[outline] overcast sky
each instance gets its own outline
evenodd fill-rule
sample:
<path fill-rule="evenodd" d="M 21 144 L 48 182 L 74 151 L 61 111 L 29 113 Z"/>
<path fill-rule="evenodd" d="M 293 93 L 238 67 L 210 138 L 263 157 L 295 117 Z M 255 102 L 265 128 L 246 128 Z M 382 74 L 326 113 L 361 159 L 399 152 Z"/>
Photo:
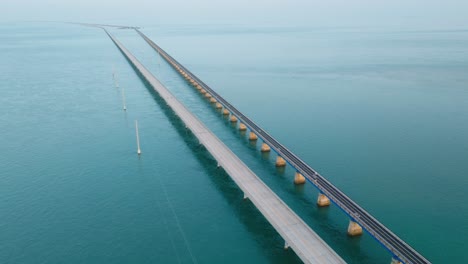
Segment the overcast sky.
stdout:
<path fill-rule="evenodd" d="M 204 23 L 253 23 L 279 25 L 352 26 L 406 26 L 415 28 L 424 27 L 463 29 L 468 29 L 468 0 L 334 0 L 235 0 L 231 1 L 215 0 L 170 0 L 166 1 L 156 0 L 0 0 L 0 21 L 48 20 L 59 21 L 67 21 L 138 24 L 165 23 L 197 24 Z"/>

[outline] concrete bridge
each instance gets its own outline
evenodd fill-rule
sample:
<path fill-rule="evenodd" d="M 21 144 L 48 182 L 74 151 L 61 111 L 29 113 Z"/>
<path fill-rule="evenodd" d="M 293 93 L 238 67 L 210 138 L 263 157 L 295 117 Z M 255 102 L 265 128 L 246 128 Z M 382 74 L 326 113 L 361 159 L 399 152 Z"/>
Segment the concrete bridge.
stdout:
<path fill-rule="evenodd" d="M 186 68 L 167 53 L 146 36 L 142 32 L 135 28 L 138 34 L 152 47 L 182 76 L 192 85 L 214 104 L 216 108 L 223 109 L 223 114 L 230 116 L 231 122 L 239 122 L 239 129 L 242 130 L 250 129 L 249 140 L 257 140 L 259 137 L 263 142 L 261 151 L 267 151 L 274 150 L 277 154 L 276 166 L 285 166 L 287 163 L 297 171 L 294 181 L 297 184 L 303 184 L 306 180 L 318 189 L 320 193 L 317 199 L 318 206 L 328 206 L 333 203 L 346 213 L 350 220 L 347 232 L 350 236 L 362 235 L 363 229 L 366 231 L 387 249 L 392 255 L 392 263 L 410 263 L 421 264 L 430 262 L 386 227 L 330 182 L 274 138 L 250 119 L 243 114 Z"/>
<path fill-rule="evenodd" d="M 306 223 L 299 217 L 266 185 L 218 138 L 173 95 L 116 39 L 112 35 L 106 31 L 107 34 L 139 75 L 148 83 L 186 125 L 216 160 L 221 167 L 225 170 L 244 193 L 244 197 L 249 199 L 277 231 L 285 241 L 285 249 L 291 247 L 304 263 L 345 263 L 340 256 L 335 253 Z"/>

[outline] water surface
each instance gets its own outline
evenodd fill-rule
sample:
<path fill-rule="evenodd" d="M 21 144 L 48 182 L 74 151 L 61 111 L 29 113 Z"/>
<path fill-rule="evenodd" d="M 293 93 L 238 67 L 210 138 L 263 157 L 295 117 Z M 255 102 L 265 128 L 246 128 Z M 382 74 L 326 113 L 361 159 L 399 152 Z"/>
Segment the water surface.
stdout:
<path fill-rule="evenodd" d="M 0 232 L 0 259 L 2 263 L 240 263 L 289 263 L 300 262 L 293 252 L 282 250 L 283 241 L 251 203 L 242 200 L 242 193 L 173 115 L 138 77 L 102 30 L 71 25 L 18 23 L 0 25 L 0 89 L 0 123 L 2 127 L 0 165 Z M 364 28 L 325 28 L 222 25 L 147 25 L 141 30 L 242 111 L 292 150 L 417 250 L 434 263 L 465 263 L 468 208 L 466 204 L 468 141 L 468 92 L 466 88 L 468 63 L 468 34 L 463 31 L 408 30 Z M 388 263 L 390 255 L 367 234 L 359 238 L 348 238 L 345 232 L 349 219 L 336 207 L 321 209 L 315 207 L 316 190 L 309 185 L 297 187 L 292 184 L 293 170 L 278 171 L 273 167 L 274 155 L 264 156 L 250 143 L 186 83 L 132 30 L 115 30 L 111 32 L 190 109 L 248 165 L 335 250 L 349 263 Z M 139 120 L 143 156 L 136 156 L 134 119 Z M 121 89 L 125 90 L 128 111 L 122 111 Z M 113 64 L 116 70 L 119 89 L 112 82 Z"/>

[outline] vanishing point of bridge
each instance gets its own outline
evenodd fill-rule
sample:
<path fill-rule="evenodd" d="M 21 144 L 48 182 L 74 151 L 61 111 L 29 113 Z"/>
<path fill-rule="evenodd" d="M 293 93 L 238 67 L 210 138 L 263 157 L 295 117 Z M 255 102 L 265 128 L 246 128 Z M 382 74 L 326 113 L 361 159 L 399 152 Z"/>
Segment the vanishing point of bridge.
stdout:
<path fill-rule="evenodd" d="M 232 178 L 286 241 L 285 247 L 290 246 L 303 261 L 309 263 L 343 263 L 342 259 L 332 250 L 278 197 L 236 156 L 173 96 L 142 64 L 111 35 L 105 31 L 124 55 L 142 77 L 150 84 L 191 130 L 194 134 Z M 128 27 L 135 29 L 140 36 L 153 48 L 192 85 L 214 104 L 216 108 L 223 109 L 223 115 L 230 116 L 230 121 L 234 123 L 239 122 L 239 130 L 250 129 L 249 140 L 255 141 L 259 138 L 263 141 L 261 150 L 265 152 L 274 150 L 277 154 L 276 166 L 284 166 L 288 163 L 297 170 L 294 181 L 297 184 L 303 184 L 307 180 L 320 191 L 317 201 L 318 206 L 329 206 L 331 201 L 349 216 L 350 222 L 348 228 L 348 234 L 353 236 L 362 234 L 363 229 L 385 247 L 392 255 L 392 263 L 431 263 L 381 223 L 312 168 L 228 102 L 221 96 L 178 62 L 136 28 Z M 300 230 L 295 230 L 293 235 L 288 233 L 295 224 L 287 227 L 283 226 L 280 220 L 291 216 L 300 225 L 304 232 L 301 235 Z M 263 203 L 258 194 L 262 192 L 271 198 L 273 202 L 269 204 Z M 243 173 L 250 176 L 241 180 Z M 209 139 L 202 136 L 210 134 Z M 220 149 L 225 152 L 221 157 Z M 255 182 L 255 188 L 250 184 Z M 318 248 L 324 252 L 318 253 Z M 278 207 L 284 207 L 277 211 Z"/>

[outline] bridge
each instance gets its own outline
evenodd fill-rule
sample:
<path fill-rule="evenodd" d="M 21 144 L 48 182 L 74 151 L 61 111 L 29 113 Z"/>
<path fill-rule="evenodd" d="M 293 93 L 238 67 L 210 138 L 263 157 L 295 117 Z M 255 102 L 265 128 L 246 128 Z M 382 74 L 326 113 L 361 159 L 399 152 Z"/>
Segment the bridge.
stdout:
<path fill-rule="evenodd" d="M 240 122 L 239 128 L 244 129 L 247 127 L 250 131 L 250 139 L 255 140 L 258 136 L 263 142 L 262 150 L 268 151 L 271 147 L 278 155 L 277 162 L 277 166 L 281 166 L 285 161 L 297 170 L 295 181 L 297 183 L 303 183 L 305 178 L 310 183 L 314 185 L 320 192 L 317 202 L 318 206 L 327 206 L 332 202 L 348 215 L 350 222 L 348 229 L 348 235 L 360 235 L 363 228 L 392 254 L 392 263 L 397 263 L 401 262 L 406 263 L 422 264 L 430 262 L 381 223 L 355 202 L 291 151 L 283 145 L 250 119 L 243 114 L 220 95 L 182 65 L 145 35 L 139 30 L 135 28 L 137 33 L 189 82 L 208 97 L 212 98 L 211 103 L 216 102 L 218 108 L 224 107 L 224 114 L 230 114 L 233 122 Z"/>
<path fill-rule="evenodd" d="M 115 38 L 106 30 L 103 28 L 111 39 L 135 70 L 157 93 L 185 124 L 199 140 L 216 160 L 221 167 L 225 170 L 244 193 L 244 198 L 248 198 L 271 224 L 277 231 L 285 241 L 285 250 L 290 246 L 304 263 L 345 263 L 340 256 L 335 253 L 302 219 L 298 216 L 253 172 L 219 139 L 179 101 Z"/>
<path fill-rule="evenodd" d="M 133 26 L 125 26 L 117 25 L 103 24 L 87 23 L 69 22 L 64 22 L 70 24 L 83 25 L 81 26 L 96 27 L 101 28 L 108 27 L 120 29 L 139 29 L 139 27 Z"/>

